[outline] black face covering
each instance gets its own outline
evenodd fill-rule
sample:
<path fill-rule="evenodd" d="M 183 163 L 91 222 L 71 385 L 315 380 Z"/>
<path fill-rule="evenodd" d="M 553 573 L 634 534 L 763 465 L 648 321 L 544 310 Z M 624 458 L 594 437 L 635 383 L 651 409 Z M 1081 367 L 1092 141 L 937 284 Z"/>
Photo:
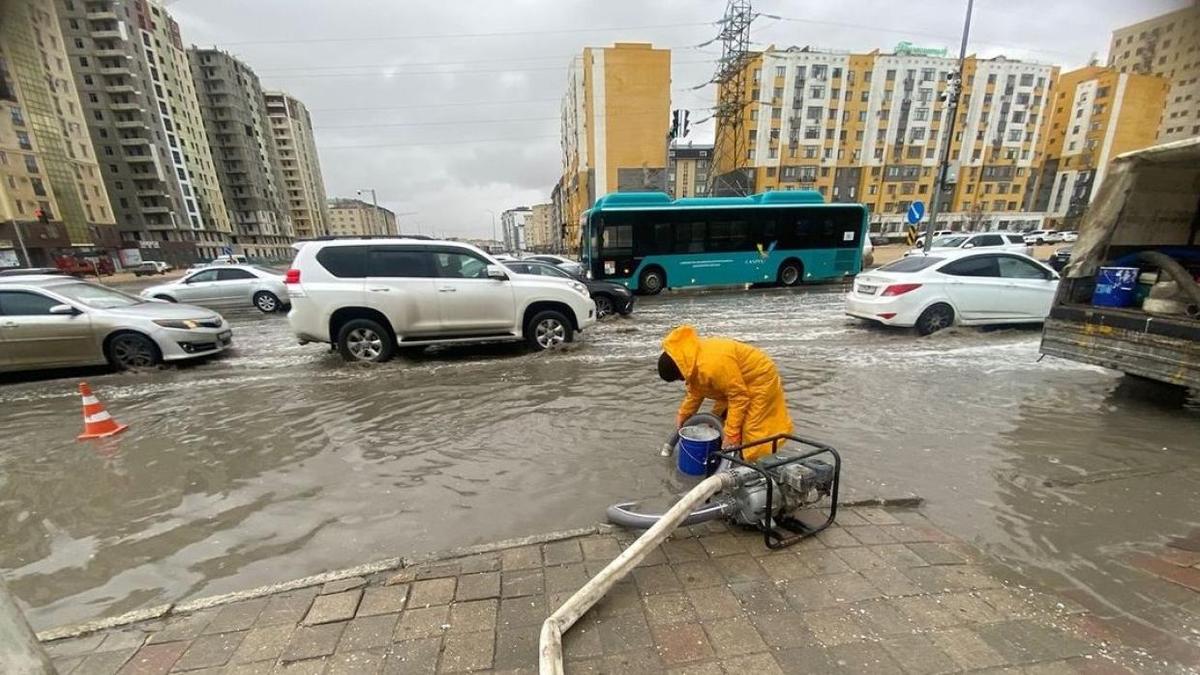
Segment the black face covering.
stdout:
<path fill-rule="evenodd" d="M 660 354 L 657 365 L 658 373 L 661 379 L 668 382 L 680 381 L 684 379 L 678 367 L 672 358 L 665 352 Z"/>

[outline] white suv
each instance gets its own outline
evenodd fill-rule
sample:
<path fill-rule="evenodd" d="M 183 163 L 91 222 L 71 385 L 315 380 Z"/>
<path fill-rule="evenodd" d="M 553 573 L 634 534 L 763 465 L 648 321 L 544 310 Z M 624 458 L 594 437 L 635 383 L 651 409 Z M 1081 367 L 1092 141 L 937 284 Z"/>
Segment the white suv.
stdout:
<path fill-rule="evenodd" d="M 397 346 L 523 340 L 539 351 L 573 340 L 574 334 L 596 323 L 596 308 L 584 284 L 510 274 L 501 264 L 478 248 L 457 242 L 393 238 L 310 240 L 296 245 L 298 252 L 284 278 L 292 308 L 287 317 L 301 342 L 332 343 L 347 361 L 383 362 L 392 356 Z"/>
<path fill-rule="evenodd" d="M 980 248 L 988 248 L 1029 255 L 1033 251 L 1025 242 L 1024 236 L 1019 233 L 997 232 L 983 232 L 977 233 L 959 232 L 933 238 L 931 252 L 945 252 L 958 249 L 965 250 Z M 905 257 L 923 254 L 923 248 L 917 247 L 905 253 Z"/>

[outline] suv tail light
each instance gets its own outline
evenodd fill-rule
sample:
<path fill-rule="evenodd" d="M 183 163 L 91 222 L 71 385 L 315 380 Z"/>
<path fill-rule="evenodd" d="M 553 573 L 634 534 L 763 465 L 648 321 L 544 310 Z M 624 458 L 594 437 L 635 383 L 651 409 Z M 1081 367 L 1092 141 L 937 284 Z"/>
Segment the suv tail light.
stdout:
<path fill-rule="evenodd" d="M 284 281 L 285 284 L 299 284 L 301 276 L 298 269 L 291 268 L 286 271 Z"/>
<path fill-rule="evenodd" d="M 894 296 L 898 296 L 920 288 L 923 284 L 915 283 L 906 283 L 904 284 L 895 284 L 887 286 L 882 293 L 881 296 L 885 297 Z"/>

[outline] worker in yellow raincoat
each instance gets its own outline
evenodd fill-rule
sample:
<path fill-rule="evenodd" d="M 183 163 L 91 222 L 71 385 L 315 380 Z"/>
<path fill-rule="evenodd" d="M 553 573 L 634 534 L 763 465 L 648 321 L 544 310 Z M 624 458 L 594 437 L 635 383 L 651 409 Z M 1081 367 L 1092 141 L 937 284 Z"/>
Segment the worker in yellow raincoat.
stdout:
<path fill-rule="evenodd" d="M 705 398 L 715 401 L 713 413 L 724 417 L 724 446 L 729 447 L 738 446 L 775 435 L 793 433 L 793 424 L 787 409 L 782 383 L 775 365 L 767 355 L 755 347 L 728 338 L 700 338 L 693 326 L 683 325 L 672 330 L 663 341 L 663 350 L 658 363 L 659 376 L 667 382 L 683 380 L 686 386 L 686 395 L 678 411 L 676 426 L 680 426 L 690 417 L 698 412 Z M 744 459 L 754 461 L 770 453 L 772 445 L 768 443 L 746 449 Z"/>

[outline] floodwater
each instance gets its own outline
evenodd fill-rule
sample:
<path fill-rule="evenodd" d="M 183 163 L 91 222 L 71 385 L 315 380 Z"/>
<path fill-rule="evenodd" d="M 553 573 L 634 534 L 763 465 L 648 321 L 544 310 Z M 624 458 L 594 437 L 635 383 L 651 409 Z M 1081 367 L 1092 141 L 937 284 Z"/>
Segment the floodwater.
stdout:
<path fill-rule="evenodd" d="M 120 613 L 145 606 L 250 587 L 367 561 L 594 523 L 608 504 L 628 498 L 663 497 L 679 487 L 659 451 L 682 391 L 657 379 L 654 365 L 660 338 L 677 323 L 752 342 L 770 353 L 780 366 L 799 433 L 829 442 L 844 454 L 844 480 L 883 492 L 915 491 L 934 521 L 993 554 L 1011 569 L 1064 590 L 1106 615 L 1129 617 L 1162 633 L 1196 637 L 1196 613 L 1180 610 L 1190 599 L 1124 565 L 1124 556 L 1200 528 L 1200 405 L 1168 406 L 1131 395 L 1115 373 L 1064 361 L 1038 359 L 1036 330 L 958 330 L 924 339 L 905 331 L 867 328 L 843 315 L 840 286 L 810 289 L 684 294 L 641 300 L 633 317 L 606 322 L 563 351 L 534 355 L 515 345 L 429 350 L 372 368 L 347 365 L 321 345 L 297 346 L 283 316 L 232 313 L 236 350 L 206 363 L 137 374 L 91 373 L 89 382 L 128 432 L 104 442 L 77 443 L 80 412 L 75 377 L 7 378 L 0 386 L 0 568 L 38 628 Z"/>

